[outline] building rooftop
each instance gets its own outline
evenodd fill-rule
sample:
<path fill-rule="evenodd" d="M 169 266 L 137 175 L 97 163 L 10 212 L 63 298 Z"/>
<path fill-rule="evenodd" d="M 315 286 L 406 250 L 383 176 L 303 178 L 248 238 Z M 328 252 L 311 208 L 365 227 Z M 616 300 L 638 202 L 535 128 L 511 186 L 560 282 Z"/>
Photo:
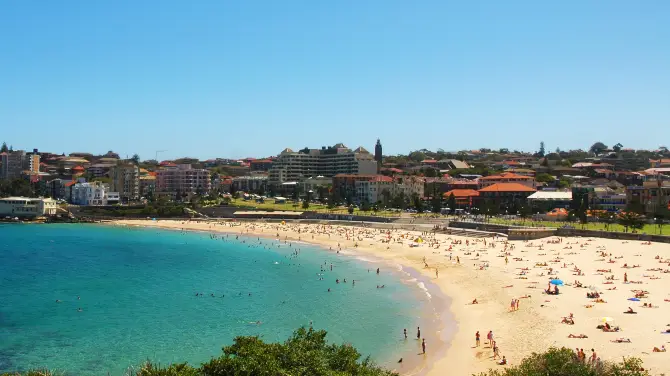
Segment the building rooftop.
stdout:
<path fill-rule="evenodd" d="M 443 197 L 447 198 L 451 196 L 453 194 L 455 198 L 472 197 L 474 197 L 479 196 L 479 192 L 475 190 L 471 189 L 455 189 L 444 193 Z"/>
<path fill-rule="evenodd" d="M 480 188 L 479 192 L 536 192 L 536 190 L 519 183 L 496 183 L 481 189 Z"/>
<path fill-rule="evenodd" d="M 511 179 L 530 180 L 534 179 L 532 177 L 506 172 L 505 172 L 498 175 L 493 175 L 485 177 L 481 177 L 480 180 L 492 180 Z"/>

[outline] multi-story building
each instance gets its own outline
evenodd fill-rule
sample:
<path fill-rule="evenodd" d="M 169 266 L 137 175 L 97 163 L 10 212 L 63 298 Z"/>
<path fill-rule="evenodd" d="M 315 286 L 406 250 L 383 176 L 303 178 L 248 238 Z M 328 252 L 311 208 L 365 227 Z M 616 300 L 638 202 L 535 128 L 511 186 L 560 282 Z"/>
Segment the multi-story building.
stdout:
<path fill-rule="evenodd" d="M 22 150 L 17 151 L 12 151 L 0 153 L 0 179 L 13 179 L 21 177 L 23 171 L 27 169 L 29 164 L 28 159 L 26 153 Z"/>
<path fill-rule="evenodd" d="M 635 202 L 641 204 L 645 213 L 651 215 L 655 213 L 662 207 L 670 208 L 670 181 L 665 181 L 661 179 L 645 181 L 642 186 L 632 186 L 626 187 L 626 198 L 628 204 Z"/>
<path fill-rule="evenodd" d="M 140 179 L 140 196 L 145 198 L 151 193 L 156 192 L 156 181 L 157 179 L 155 175 L 146 174 L 146 175 L 140 176 L 139 181 Z"/>
<path fill-rule="evenodd" d="M 352 151 L 341 143 L 332 147 L 317 149 L 306 149 L 296 152 L 288 148 L 281 152 L 270 170 L 268 184 L 278 186 L 286 182 L 297 182 L 310 177 L 322 176 L 327 177 L 333 177 L 339 174 L 377 174 L 377 163 L 368 151 L 361 147 Z"/>
<path fill-rule="evenodd" d="M 109 173 L 112 180 L 111 191 L 119 193 L 122 202 L 127 202 L 139 200 L 140 185 L 139 180 L 139 167 L 132 163 L 120 163 L 111 169 Z"/>
<path fill-rule="evenodd" d="M 210 191 L 211 187 L 211 179 L 209 170 L 203 169 L 195 169 L 189 164 L 175 166 L 157 171 L 156 182 L 156 192 L 162 195 L 167 195 L 175 199 L 178 194 L 182 194 L 205 193 Z"/>
<path fill-rule="evenodd" d="M 117 163 L 98 163 L 91 165 L 86 171 L 95 177 L 107 177 L 110 171 L 116 164 Z"/>
<path fill-rule="evenodd" d="M 263 159 L 261 160 L 251 160 L 249 163 L 251 172 L 258 172 L 256 171 L 268 172 L 271 168 L 273 164 L 273 161 L 269 159 Z"/>
<path fill-rule="evenodd" d="M 424 183 L 420 178 L 412 176 L 397 178 L 374 174 L 339 174 L 333 177 L 333 189 L 337 192 L 340 197 L 345 198 L 349 197 L 354 201 L 359 203 L 366 200 L 370 203 L 374 203 L 382 200 L 386 190 L 391 198 L 403 193 L 404 197 L 411 197 L 416 196 L 423 197 L 424 193 Z"/>
<path fill-rule="evenodd" d="M 83 206 L 102 206 L 107 205 L 107 194 L 109 191 L 109 187 L 101 182 L 97 181 L 98 182 L 80 182 L 73 185 L 71 195 L 71 203 Z"/>
<path fill-rule="evenodd" d="M 27 163 L 27 171 L 28 169 L 30 175 L 39 175 L 40 171 L 40 155 L 37 149 L 33 149 L 33 153 L 27 154 L 26 158 L 27 158 L 26 165 Z"/>
<path fill-rule="evenodd" d="M 0 198 L 0 216 L 4 217 L 7 216 L 22 218 L 30 218 L 39 217 L 47 215 L 56 215 L 58 208 L 57 202 L 55 200 L 48 198 L 36 198 L 16 197 Z"/>
<path fill-rule="evenodd" d="M 268 178 L 267 175 L 253 175 L 249 176 L 232 177 L 232 188 L 237 191 L 256 193 L 257 192 L 265 192 L 267 185 Z"/>

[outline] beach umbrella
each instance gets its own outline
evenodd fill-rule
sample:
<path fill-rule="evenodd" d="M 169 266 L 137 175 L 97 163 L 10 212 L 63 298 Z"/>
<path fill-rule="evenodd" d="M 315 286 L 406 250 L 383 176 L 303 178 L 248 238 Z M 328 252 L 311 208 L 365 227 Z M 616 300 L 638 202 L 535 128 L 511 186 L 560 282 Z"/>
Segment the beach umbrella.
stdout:
<path fill-rule="evenodd" d="M 414 241 L 418 243 L 422 243 L 423 241 L 424 240 L 420 237 L 419 237 L 414 240 Z"/>
<path fill-rule="evenodd" d="M 559 279 L 554 279 L 549 282 L 553 285 L 563 285 L 563 281 Z"/>
<path fill-rule="evenodd" d="M 640 301 L 640 299 L 636 298 L 630 298 L 627 300 L 632 301 Z"/>
<path fill-rule="evenodd" d="M 614 319 L 610 317 L 604 317 L 600 320 L 603 322 L 610 322 L 614 321 Z"/>

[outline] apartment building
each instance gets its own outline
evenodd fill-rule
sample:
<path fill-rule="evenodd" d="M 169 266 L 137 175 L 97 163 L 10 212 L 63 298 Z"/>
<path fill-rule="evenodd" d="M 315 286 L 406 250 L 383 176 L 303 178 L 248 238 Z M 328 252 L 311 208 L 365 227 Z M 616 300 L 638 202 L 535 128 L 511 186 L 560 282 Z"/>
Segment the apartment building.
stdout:
<path fill-rule="evenodd" d="M 377 174 L 377 164 L 373 155 L 363 148 L 359 147 L 353 151 L 342 144 L 338 144 L 332 147 L 317 149 L 304 149 L 297 152 L 287 148 L 283 150 L 270 168 L 268 183 L 274 186 L 278 186 L 286 182 L 296 182 L 315 176 L 332 177 L 339 174 Z"/>
<path fill-rule="evenodd" d="M 140 186 L 139 179 L 139 168 L 137 165 L 130 163 L 120 163 L 112 168 L 109 173 L 110 177 L 112 180 L 111 191 L 118 192 L 122 202 L 126 203 L 131 201 L 135 201 L 139 199 Z"/>
<path fill-rule="evenodd" d="M 384 191 L 388 191 L 389 197 L 394 197 L 401 194 L 407 197 L 412 197 L 416 195 L 423 198 L 424 192 L 424 184 L 420 177 L 410 177 L 394 178 L 382 175 L 370 174 L 338 174 L 332 178 L 333 189 L 343 198 L 350 197 L 356 202 L 363 202 L 366 200 L 370 203 L 374 203 L 383 200 Z"/>
<path fill-rule="evenodd" d="M 209 170 L 203 169 L 194 169 L 189 163 L 167 168 L 157 171 L 156 180 L 156 192 L 163 195 L 167 195 L 175 199 L 178 194 L 205 193 L 211 191 L 211 178 Z"/>
<path fill-rule="evenodd" d="M 267 175 L 252 175 L 250 176 L 241 176 L 232 178 L 232 188 L 237 191 L 248 192 L 262 192 L 266 191 L 268 179 Z"/>
<path fill-rule="evenodd" d="M 28 168 L 28 159 L 25 151 L 21 150 L 16 151 L 12 151 L 0 153 L 0 179 L 13 179 L 21 177 L 23 171 Z"/>
<path fill-rule="evenodd" d="M 103 206 L 108 204 L 108 194 L 111 193 L 108 185 L 98 181 L 94 182 L 79 182 L 73 185 L 71 189 L 71 203 L 83 206 Z M 111 196 L 116 196 L 116 193 Z"/>
<path fill-rule="evenodd" d="M 146 175 L 140 176 L 140 196 L 146 198 L 150 193 L 156 192 L 156 185 L 157 177 L 153 175 Z"/>

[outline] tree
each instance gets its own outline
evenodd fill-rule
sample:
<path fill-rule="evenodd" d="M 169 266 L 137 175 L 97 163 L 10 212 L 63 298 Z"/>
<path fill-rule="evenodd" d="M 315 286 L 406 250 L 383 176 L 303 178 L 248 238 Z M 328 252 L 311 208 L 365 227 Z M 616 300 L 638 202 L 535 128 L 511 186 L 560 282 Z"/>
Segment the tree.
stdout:
<path fill-rule="evenodd" d="M 620 143 L 618 143 L 613 146 L 613 150 L 616 152 L 620 152 L 623 147 L 624 146 Z"/>
<path fill-rule="evenodd" d="M 456 199 L 453 192 L 449 195 L 448 200 L 448 204 L 447 204 L 451 213 L 452 213 L 455 211 L 456 207 Z"/>
<path fill-rule="evenodd" d="M 384 207 L 388 207 L 390 205 L 391 201 L 391 193 L 388 189 L 384 188 L 382 192 L 383 204 Z"/>
<path fill-rule="evenodd" d="M 433 196 L 431 202 L 431 210 L 432 212 L 437 214 L 441 212 L 442 206 L 442 195 L 434 190 Z"/>
<path fill-rule="evenodd" d="M 407 205 L 404 193 L 401 190 L 398 194 L 393 197 L 393 199 L 392 206 L 395 208 L 404 209 L 408 206 Z"/>
<path fill-rule="evenodd" d="M 670 208 L 669 210 L 667 203 L 666 205 L 661 204 L 657 208 L 654 214 L 655 220 L 655 224 L 657 225 L 659 232 L 659 234 L 663 234 L 663 224 L 664 226 L 666 220 L 670 220 Z"/>
<path fill-rule="evenodd" d="M 3 142 L 1 147 L 0 148 L 0 153 L 8 152 L 9 149 L 8 148 L 6 143 L 4 142 Z"/>
<path fill-rule="evenodd" d="M 140 156 L 138 154 L 134 154 L 131 159 L 132 163 L 138 166 L 139 166 L 140 162 Z"/>
<path fill-rule="evenodd" d="M 538 182 L 548 183 L 552 183 L 556 181 L 555 177 L 547 173 L 541 173 L 536 175 L 535 180 Z"/>
<path fill-rule="evenodd" d="M 590 153 L 597 155 L 602 153 L 603 151 L 607 149 L 607 147 L 604 143 L 600 142 L 596 142 L 589 148 Z"/>
<path fill-rule="evenodd" d="M 412 203 L 414 207 L 417 211 L 419 213 L 423 213 L 424 211 L 424 207 L 423 202 L 417 193 L 412 196 Z"/>
<path fill-rule="evenodd" d="M 363 199 L 361 206 L 361 210 L 365 212 L 367 212 L 371 210 L 371 206 L 367 196 Z"/>
<path fill-rule="evenodd" d="M 212 359 L 197 369 L 185 364 L 174 364 L 164 368 L 145 363 L 136 376 L 218 376 L 251 375 L 267 376 L 272 375 L 297 375 L 331 376 L 346 375 L 375 376 L 391 376 L 397 374 L 374 365 L 368 357 L 361 360 L 361 354 L 351 345 L 328 344 L 325 338 L 327 334 L 326 331 L 300 328 L 284 343 L 266 343 L 259 337 L 255 336 L 237 337 L 232 345 L 223 347 L 223 353 L 220 357 Z"/>
<path fill-rule="evenodd" d="M 644 217 L 636 212 L 630 211 L 626 211 L 619 214 L 617 219 L 620 224 L 624 226 L 626 233 L 629 228 L 634 230 L 638 230 L 644 228 Z"/>
<path fill-rule="evenodd" d="M 545 155 L 545 144 L 542 140 L 542 142 L 540 142 L 540 146 L 539 151 L 535 154 L 539 157 L 544 157 Z"/>
<path fill-rule="evenodd" d="M 347 207 L 349 208 L 347 209 L 349 214 L 352 215 L 354 214 L 354 207 L 355 206 L 351 205 Z"/>
<path fill-rule="evenodd" d="M 520 365 L 498 369 L 490 369 L 488 372 L 480 373 L 479 376 L 534 376 L 536 375 L 567 376 L 649 376 L 648 371 L 644 370 L 642 361 L 640 359 L 631 357 L 625 358 L 620 362 L 612 362 L 602 361 L 595 365 L 588 362 L 581 362 L 572 349 L 564 348 L 551 348 L 547 351 L 543 353 L 534 353 L 521 361 Z"/>

